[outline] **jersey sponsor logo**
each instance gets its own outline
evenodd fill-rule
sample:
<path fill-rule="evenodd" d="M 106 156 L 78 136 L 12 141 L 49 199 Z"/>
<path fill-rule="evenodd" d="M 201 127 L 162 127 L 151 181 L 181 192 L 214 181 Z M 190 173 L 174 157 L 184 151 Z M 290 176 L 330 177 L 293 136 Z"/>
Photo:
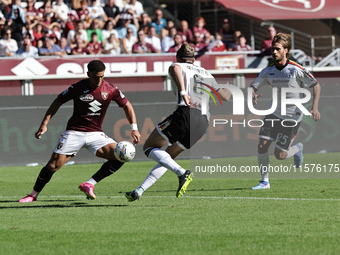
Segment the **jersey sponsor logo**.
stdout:
<path fill-rule="evenodd" d="M 57 146 L 58 151 L 59 150 L 63 147 L 64 143 L 63 142 L 59 142 Z"/>
<path fill-rule="evenodd" d="M 94 97 L 92 95 L 88 94 L 84 94 L 79 97 L 79 98 L 81 101 L 88 102 L 93 101 Z"/>
<path fill-rule="evenodd" d="M 125 96 L 120 90 L 120 96 L 121 98 L 125 98 Z"/>
<path fill-rule="evenodd" d="M 108 94 L 110 93 L 107 92 L 101 92 L 101 96 L 105 101 L 108 97 Z"/>
<path fill-rule="evenodd" d="M 88 108 L 94 113 L 102 109 L 101 108 L 100 106 L 102 105 L 102 104 L 96 100 L 95 100 L 88 105 L 92 106 Z"/>

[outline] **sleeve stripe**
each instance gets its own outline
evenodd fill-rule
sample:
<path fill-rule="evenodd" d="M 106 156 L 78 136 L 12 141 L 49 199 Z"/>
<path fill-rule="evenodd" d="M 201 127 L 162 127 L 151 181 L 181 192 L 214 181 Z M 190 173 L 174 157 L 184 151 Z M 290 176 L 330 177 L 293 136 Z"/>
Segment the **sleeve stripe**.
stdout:
<path fill-rule="evenodd" d="M 295 62 L 291 60 L 290 59 L 289 63 L 300 68 L 300 69 L 304 71 L 305 68 Z M 308 76 L 314 79 L 315 79 L 313 75 L 308 72 L 305 72 Z"/>

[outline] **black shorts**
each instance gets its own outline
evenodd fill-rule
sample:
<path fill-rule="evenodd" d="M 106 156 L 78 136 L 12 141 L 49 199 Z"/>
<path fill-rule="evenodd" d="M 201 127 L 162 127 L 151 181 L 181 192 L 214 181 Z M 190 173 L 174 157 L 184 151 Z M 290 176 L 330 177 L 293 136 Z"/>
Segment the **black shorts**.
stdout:
<path fill-rule="evenodd" d="M 264 124 L 261 128 L 259 134 L 259 138 L 273 141 L 277 140 L 276 147 L 283 151 L 287 151 L 291 145 L 295 138 L 299 128 L 301 122 L 297 122 L 286 120 L 281 119 L 272 114 L 265 116 L 264 120 Z M 276 121 L 270 121 L 274 119 Z"/>
<path fill-rule="evenodd" d="M 164 120 L 158 124 L 158 130 L 163 137 L 168 141 L 168 144 L 172 144 L 176 142 L 188 149 L 189 149 L 205 134 L 207 129 L 209 125 L 209 122 L 206 115 L 202 115 L 200 111 L 196 109 L 185 106 L 179 106 L 175 112 L 169 116 Z"/>

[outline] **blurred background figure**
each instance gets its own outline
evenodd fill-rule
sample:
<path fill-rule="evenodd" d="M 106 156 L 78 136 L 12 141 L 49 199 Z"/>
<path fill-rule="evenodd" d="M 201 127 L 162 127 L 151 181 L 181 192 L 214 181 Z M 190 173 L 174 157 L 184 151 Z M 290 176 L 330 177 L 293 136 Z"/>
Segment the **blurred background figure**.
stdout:
<path fill-rule="evenodd" d="M 235 32 L 234 30 L 233 36 L 233 40 L 229 41 L 227 45 L 226 44 L 227 51 L 233 51 L 235 47 L 238 43 L 238 38 L 241 34 L 241 31 L 240 30 L 236 30 Z"/>
<path fill-rule="evenodd" d="M 148 31 L 148 36 L 145 37 L 145 42 L 150 43 L 156 49 L 156 53 L 161 53 L 161 42 L 159 38 L 160 37 L 157 37 L 156 31 L 155 27 L 150 27 L 150 29 Z"/>
<path fill-rule="evenodd" d="M 33 0 L 27 0 L 27 5 L 25 9 L 25 17 L 26 23 L 30 25 L 30 24 L 34 22 L 34 20 L 40 20 L 39 14 L 38 10 L 34 7 L 35 1 Z"/>
<path fill-rule="evenodd" d="M 242 33 L 238 38 L 238 44 L 235 45 L 234 50 L 235 51 L 251 51 L 253 50 L 251 46 L 247 44 L 247 41 L 244 35 Z"/>
<path fill-rule="evenodd" d="M 150 21 L 151 23 L 151 19 L 148 14 L 149 13 L 143 12 L 145 13 L 142 13 L 140 18 L 139 25 L 139 29 L 141 29 L 147 34 L 149 29 L 151 26 Z"/>
<path fill-rule="evenodd" d="M 1 37 L 4 38 L 0 40 L 0 54 L 2 57 L 9 56 L 15 56 L 17 51 L 18 51 L 18 46 L 17 42 L 13 39 L 12 38 L 12 29 L 9 27 L 5 27 L 1 32 Z"/>
<path fill-rule="evenodd" d="M 67 22 L 69 9 L 67 5 L 64 2 L 64 0 L 57 0 L 52 3 L 52 8 L 55 12 L 56 16 L 56 21 L 60 22 L 65 23 Z"/>
<path fill-rule="evenodd" d="M 210 34 L 208 30 L 203 27 L 206 25 L 205 19 L 202 17 L 196 17 L 195 22 L 195 26 L 193 27 L 193 31 L 194 33 L 198 32 L 200 33 L 201 41 L 204 42 L 204 36 L 207 32 L 208 33 Z"/>
<path fill-rule="evenodd" d="M 25 58 L 29 57 L 33 57 L 34 58 L 39 57 L 38 50 L 37 48 L 33 46 L 30 39 L 24 39 L 22 45 L 22 46 L 18 51 L 18 56 Z"/>
<path fill-rule="evenodd" d="M 102 50 L 101 45 L 98 40 L 100 40 L 97 38 L 99 38 L 96 32 L 92 32 L 91 36 L 91 40 L 88 42 L 87 47 L 87 48 L 91 55 L 97 55 L 101 54 Z"/>
<path fill-rule="evenodd" d="M 143 30 L 139 30 L 138 33 L 137 42 L 133 45 L 132 50 L 133 53 L 143 54 L 146 53 L 156 53 L 156 50 L 152 44 L 145 42 L 145 36 L 146 36 Z"/>
<path fill-rule="evenodd" d="M 133 24 L 131 24 L 132 15 L 127 13 L 123 13 L 121 16 L 120 21 L 121 19 L 122 24 L 121 26 L 117 28 L 118 35 L 119 39 L 121 39 L 125 37 L 127 33 L 128 28 L 132 29 L 133 33 L 133 34 L 136 38 L 137 34 L 137 27 Z"/>
<path fill-rule="evenodd" d="M 169 29 L 169 35 L 163 38 L 161 44 L 162 48 L 162 52 L 164 53 L 168 52 L 169 48 L 175 44 L 174 38 L 177 33 L 177 29 L 174 26 Z"/>
<path fill-rule="evenodd" d="M 65 37 L 61 37 L 60 42 L 59 40 L 59 44 L 63 51 L 65 51 L 67 55 L 71 55 L 72 54 L 72 50 L 70 46 L 67 43 L 67 39 Z"/>
<path fill-rule="evenodd" d="M 90 12 L 88 7 L 87 0 L 81 0 L 80 3 L 80 8 L 76 9 L 79 19 L 84 22 L 84 29 L 88 30 L 87 29 L 91 26 L 92 21 L 89 15 Z"/>
<path fill-rule="evenodd" d="M 222 40 L 222 35 L 220 33 L 216 32 L 215 35 L 215 40 L 211 42 L 208 46 L 208 49 L 213 52 L 220 52 L 227 51 L 227 50 L 223 41 Z"/>
<path fill-rule="evenodd" d="M 194 33 L 194 41 L 192 45 L 194 48 L 196 53 L 197 52 L 201 50 L 205 47 L 206 47 L 206 45 L 202 40 L 200 32 L 198 32 L 198 31 Z"/>
<path fill-rule="evenodd" d="M 182 34 L 181 36 L 178 32 L 174 37 L 174 40 L 175 44 L 169 48 L 168 53 L 177 53 L 177 52 L 182 45 L 183 43 L 183 39 Z"/>
<path fill-rule="evenodd" d="M 49 37 L 44 37 L 44 43 L 42 47 L 38 48 L 39 54 L 41 56 L 59 56 L 66 55 L 66 52 L 62 50 L 60 46 L 56 44 L 53 43 L 53 39 Z"/>
<path fill-rule="evenodd" d="M 126 3 L 123 8 L 123 13 L 125 12 L 129 9 L 131 9 L 137 18 L 140 19 L 141 14 L 144 13 L 144 9 L 142 3 L 136 0 L 127 0 Z"/>
<path fill-rule="evenodd" d="M 182 37 L 183 38 L 183 42 L 193 43 L 194 41 L 193 34 L 190 28 L 189 27 L 188 22 L 186 20 L 182 20 L 179 27 L 178 32 Z"/>
<path fill-rule="evenodd" d="M 89 55 L 90 53 L 90 52 L 87 47 L 84 47 L 84 41 L 80 38 L 78 38 L 75 43 L 75 47 L 72 49 L 72 53 L 70 54 L 75 55 Z"/>
<path fill-rule="evenodd" d="M 103 52 L 104 54 L 115 55 L 119 55 L 121 50 L 120 46 L 120 42 L 118 38 L 115 34 L 110 34 L 110 35 L 107 41 L 106 42 Z"/>
<path fill-rule="evenodd" d="M 132 48 L 135 43 L 136 43 L 137 39 L 133 34 L 133 31 L 130 27 L 129 29 L 128 27 L 126 36 L 121 40 L 121 53 L 130 54 L 132 54 Z"/>
<path fill-rule="evenodd" d="M 103 8 L 106 15 L 108 19 L 109 20 L 113 22 L 114 26 L 116 26 L 120 18 L 120 10 L 118 6 L 116 5 L 116 1 L 114 0 L 108 0 L 107 3 Z"/>
<path fill-rule="evenodd" d="M 264 40 L 263 41 L 261 45 L 261 54 L 264 56 L 271 56 L 271 44 L 273 39 L 276 34 L 276 30 L 273 26 L 269 26 L 267 30 L 267 38 Z"/>
<path fill-rule="evenodd" d="M 222 37 L 222 41 L 224 42 L 226 48 L 228 49 L 228 48 L 232 50 L 233 48 L 233 46 L 229 47 L 230 44 L 233 43 L 234 43 L 234 32 L 235 32 L 231 27 L 231 25 L 229 19 L 224 19 L 222 22 L 222 26 L 219 32 L 220 33 Z"/>
<path fill-rule="evenodd" d="M 75 36 L 76 33 L 79 33 L 81 38 L 84 42 L 85 43 L 89 42 L 88 41 L 87 31 L 84 29 L 84 25 L 83 21 L 78 21 L 74 30 L 69 31 L 68 35 L 67 36 L 67 44 L 69 45 L 74 44 L 76 43 Z"/>
<path fill-rule="evenodd" d="M 157 9 L 155 12 L 155 17 L 150 24 L 151 24 L 151 26 L 155 27 L 157 35 L 160 35 L 161 29 L 165 27 L 167 22 L 166 21 L 163 17 L 163 13 L 161 9 Z"/>
<path fill-rule="evenodd" d="M 115 34 L 115 37 L 118 38 L 118 33 L 116 29 L 114 29 L 114 24 L 112 20 L 108 20 L 105 25 L 104 28 L 104 30 L 102 30 L 103 37 L 106 41 L 110 36 L 111 34 Z"/>
<path fill-rule="evenodd" d="M 90 0 L 90 6 L 88 6 L 89 14 L 90 19 L 92 20 L 97 19 L 99 23 L 99 28 L 102 29 L 103 29 L 104 26 L 106 21 L 108 20 L 108 18 L 105 13 L 103 8 L 99 5 L 97 0 Z"/>

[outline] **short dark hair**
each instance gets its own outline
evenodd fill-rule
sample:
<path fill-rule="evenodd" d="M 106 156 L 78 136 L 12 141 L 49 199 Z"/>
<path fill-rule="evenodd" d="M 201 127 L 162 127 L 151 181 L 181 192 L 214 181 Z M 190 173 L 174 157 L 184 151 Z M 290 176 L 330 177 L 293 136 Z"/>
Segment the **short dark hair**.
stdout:
<path fill-rule="evenodd" d="M 93 60 L 89 62 L 87 66 L 89 72 L 101 72 L 105 70 L 105 66 L 103 62 L 100 60 Z"/>

